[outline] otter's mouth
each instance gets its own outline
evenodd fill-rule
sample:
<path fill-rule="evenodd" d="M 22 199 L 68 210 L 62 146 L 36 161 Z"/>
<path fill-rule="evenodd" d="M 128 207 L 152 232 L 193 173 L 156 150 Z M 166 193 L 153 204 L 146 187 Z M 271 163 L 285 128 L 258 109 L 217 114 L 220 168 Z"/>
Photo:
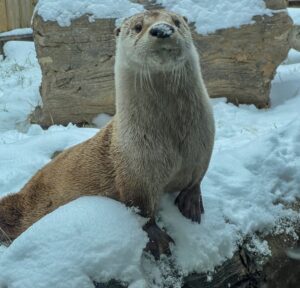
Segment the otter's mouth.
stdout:
<path fill-rule="evenodd" d="M 152 49 L 152 53 L 160 55 L 158 54 L 165 54 L 167 53 L 180 55 L 181 53 L 181 49 L 180 49 L 176 47 L 158 47 L 154 49 Z"/>
<path fill-rule="evenodd" d="M 177 50 L 178 52 L 179 49 L 170 48 L 166 48 L 162 47 L 163 48 L 158 49 L 158 51 L 167 52 L 171 52 L 169 53 L 176 51 Z"/>

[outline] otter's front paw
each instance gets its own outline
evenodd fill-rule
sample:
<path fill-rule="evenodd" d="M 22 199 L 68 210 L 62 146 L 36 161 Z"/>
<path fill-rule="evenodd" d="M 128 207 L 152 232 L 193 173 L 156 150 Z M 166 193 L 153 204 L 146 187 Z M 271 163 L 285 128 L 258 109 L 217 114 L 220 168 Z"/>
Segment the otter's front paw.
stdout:
<path fill-rule="evenodd" d="M 168 256 L 171 255 L 170 247 L 170 243 L 174 243 L 174 241 L 166 232 L 159 228 L 155 222 L 151 221 L 150 221 L 144 225 L 143 229 L 147 232 L 149 239 L 149 241 L 146 246 L 145 251 L 149 252 L 154 256 L 155 260 L 159 260 L 160 259 L 160 255 L 164 254 Z"/>
<path fill-rule="evenodd" d="M 201 221 L 201 216 L 204 212 L 204 208 L 203 206 L 201 194 L 199 186 L 195 186 L 195 187 L 185 189 L 181 191 L 175 200 L 175 205 L 177 205 L 182 215 L 189 219 L 190 219 L 194 222 L 200 223 Z"/>

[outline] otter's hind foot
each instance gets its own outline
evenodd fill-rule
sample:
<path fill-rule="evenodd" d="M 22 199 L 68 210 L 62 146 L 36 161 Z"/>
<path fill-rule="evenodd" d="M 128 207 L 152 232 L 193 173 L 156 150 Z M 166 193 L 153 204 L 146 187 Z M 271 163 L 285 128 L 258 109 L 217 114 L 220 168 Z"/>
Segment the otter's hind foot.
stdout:
<path fill-rule="evenodd" d="M 146 246 L 145 251 L 149 252 L 154 256 L 155 260 L 159 260 L 160 259 L 160 255 L 164 254 L 168 256 L 172 255 L 171 254 L 170 247 L 170 243 L 174 243 L 174 241 L 167 233 L 157 226 L 157 224 L 152 220 L 151 220 L 145 224 L 143 228 L 147 233 L 149 238 L 149 241 Z"/>
<path fill-rule="evenodd" d="M 201 193 L 199 184 L 196 185 L 182 190 L 178 195 L 175 200 L 175 205 L 177 205 L 182 215 L 191 220 L 194 222 L 200 223 L 201 221 L 201 214 L 203 214 L 204 210 Z"/>

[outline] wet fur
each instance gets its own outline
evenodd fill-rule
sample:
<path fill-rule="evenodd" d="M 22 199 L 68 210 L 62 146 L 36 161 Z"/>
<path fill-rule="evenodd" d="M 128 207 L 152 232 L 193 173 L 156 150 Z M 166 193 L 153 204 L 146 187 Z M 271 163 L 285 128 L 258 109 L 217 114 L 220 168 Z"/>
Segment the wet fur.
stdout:
<path fill-rule="evenodd" d="M 161 196 L 165 192 L 176 192 L 195 185 L 199 185 L 208 167 L 214 140 L 214 123 L 208 95 L 202 79 L 198 55 L 192 41 L 188 26 L 181 17 L 173 13 L 153 11 L 143 13 L 126 20 L 118 33 L 115 71 L 116 81 L 116 114 L 110 123 L 92 138 L 63 152 L 33 176 L 19 193 L 6 196 L 0 200 L 0 227 L 3 233 L 0 233 L 1 240 L 14 239 L 40 218 L 57 208 L 83 195 L 98 195 L 110 197 L 126 204 L 139 207 L 143 216 L 153 219 Z M 174 17 L 180 18 L 182 25 L 177 31 L 180 41 L 175 39 L 184 53 L 179 58 L 177 50 L 171 51 L 168 58 L 168 50 L 163 51 L 162 63 L 156 63 L 150 56 L 154 53 L 148 46 L 147 29 L 157 22 L 162 21 L 173 24 Z M 141 19 L 144 23 L 143 30 L 138 36 L 133 33 L 132 26 Z"/>

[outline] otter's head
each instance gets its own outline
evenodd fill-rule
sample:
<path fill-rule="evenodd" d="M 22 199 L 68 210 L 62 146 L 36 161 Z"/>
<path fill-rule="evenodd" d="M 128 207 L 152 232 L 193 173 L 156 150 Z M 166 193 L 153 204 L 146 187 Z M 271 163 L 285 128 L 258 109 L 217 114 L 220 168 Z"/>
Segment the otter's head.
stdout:
<path fill-rule="evenodd" d="M 163 70 L 174 69 L 174 65 L 179 65 L 185 61 L 190 54 L 190 50 L 193 45 L 191 33 L 186 18 L 174 13 L 163 10 L 154 10 L 137 14 L 125 20 L 120 28 L 116 29 L 117 41 L 117 55 L 122 55 L 120 59 L 124 64 L 135 68 L 150 67 L 153 69 Z"/>

